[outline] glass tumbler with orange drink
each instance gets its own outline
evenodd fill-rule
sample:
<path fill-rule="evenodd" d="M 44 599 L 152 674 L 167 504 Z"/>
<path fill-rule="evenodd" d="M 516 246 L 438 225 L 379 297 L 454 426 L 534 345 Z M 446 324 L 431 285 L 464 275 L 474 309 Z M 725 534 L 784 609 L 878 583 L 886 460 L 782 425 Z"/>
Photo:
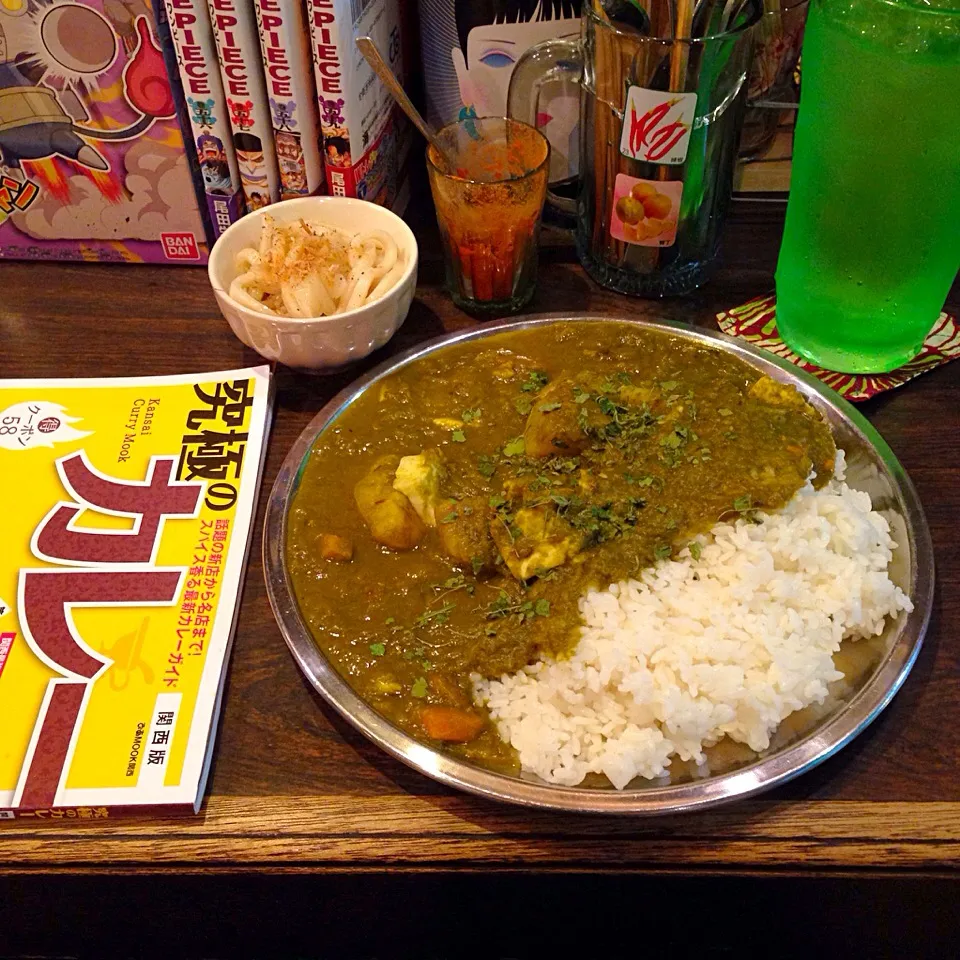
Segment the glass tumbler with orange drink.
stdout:
<path fill-rule="evenodd" d="M 542 134 L 527 124 L 513 120 L 487 117 L 465 119 L 447 125 L 436 134 L 444 156 L 432 146 L 427 149 L 427 167 L 444 250 L 446 285 L 455 303 L 470 313 L 502 316 L 519 311 L 530 301 L 536 285 L 539 224 L 546 193 L 549 164 L 549 144 Z"/>

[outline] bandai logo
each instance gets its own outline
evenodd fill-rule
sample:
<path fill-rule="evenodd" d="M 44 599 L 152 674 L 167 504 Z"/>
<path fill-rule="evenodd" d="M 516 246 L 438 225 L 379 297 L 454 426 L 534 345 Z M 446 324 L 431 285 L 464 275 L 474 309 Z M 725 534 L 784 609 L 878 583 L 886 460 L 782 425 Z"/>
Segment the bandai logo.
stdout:
<path fill-rule="evenodd" d="M 169 260 L 200 260 L 200 253 L 195 236 L 188 232 L 178 232 L 176 233 L 162 233 L 160 237 L 165 258 Z"/>

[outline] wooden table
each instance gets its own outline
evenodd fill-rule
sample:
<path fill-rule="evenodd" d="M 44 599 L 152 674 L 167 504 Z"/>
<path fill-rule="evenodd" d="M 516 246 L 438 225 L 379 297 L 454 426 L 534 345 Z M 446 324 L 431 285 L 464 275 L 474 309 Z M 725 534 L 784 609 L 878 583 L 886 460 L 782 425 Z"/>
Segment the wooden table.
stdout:
<path fill-rule="evenodd" d="M 754 929 L 812 946 L 825 925 L 865 949 L 872 943 L 924 943 L 936 953 L 954 931 L 960 858 L 960 664 L 955 625 L 960 617 L 960 403 L 960 364 L 945 366 L 862 407 L 910 472 L 925 506 L 935 545 L 939 583 L 933 624 L 912 675 L 884 715 L 850 746 L 806 776 L 760 799 L 701 814 L 654 821 L 538 814 L 452 792 L 381 753 L 330 711 L 298 673 L 269 611 L 258 548 L 250 560 L 208 800 L 199 817 L 166 821 L 117 821 L 62 830 L 11 823 L 0 828 L 0 952 L 103 954 L 119 943 L 142 955 L 172 956 L 171 945 L 189 943 L 207 956 L 326 949 L 326 955 L 519 956 L 539 946 L 598 945 L 648 919 L 660 920 L 663 947 L 687 940 L 693 902 L 697 930 L 712 929 L 715 944 L 733 943 L 728 911 L 749 905 Z M 146 375 L 232 367 L 258 362 L 222 321 L 201 269 L 0 263 L 0 359 L 3 377 Z M 712 324 L 715 312 L 770 289 L 783 215 L 777 207 L 739 205 L 727 227 L 722 268 L 705 289 L 686 299 L 662 302 L 631 300 L 601 290 L 585 277 L 567 244 L 546 247 L 534 311 L 597 312 Z M 277 370 L 277 405 L 259 511 L 288 448 L 322 405 L 353 376 L 391 353 L 432 336 L 473 324 L 444 296 L 436 235 L 427 209 L 412 215 L 422 247 L 420 286 L 410 317 L 390 346 L 348 376 L 313 377 Z M 591 902 L 602 912 L 602 925 L 575 920 L 571 912 Z M 513 916 L 524 925 L 504 934 L 490 917 Z M 437 947 L 438 917 L 459 946 Z M 895 936 L 877 918 L 886 907 L 896 915 Z"/>

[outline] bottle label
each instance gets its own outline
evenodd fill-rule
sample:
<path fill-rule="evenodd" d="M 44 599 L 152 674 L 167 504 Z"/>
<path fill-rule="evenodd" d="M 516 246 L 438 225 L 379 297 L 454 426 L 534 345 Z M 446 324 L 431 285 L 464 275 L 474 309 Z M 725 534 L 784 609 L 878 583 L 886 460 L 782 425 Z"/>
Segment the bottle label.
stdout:
<path fill-rule="evenodd" d="M 624 156 L 641 161 L 665 165 L 681 165 L 686 159 L 697 100 L 697 93 L 672 93 L 631 86 L 627 93 L 619 150 Z"/>
<path fill-rule="evenodd" d="M 615 182 L 612 214 L 610 218 L 610 233 L 613 238 L 627 243 L 655 247 L 668 247 L 673 245 L 676 239 L 678 217 L 683 188 L 683 181 L 659 181 L 638 179 L 619 173 Z"/>

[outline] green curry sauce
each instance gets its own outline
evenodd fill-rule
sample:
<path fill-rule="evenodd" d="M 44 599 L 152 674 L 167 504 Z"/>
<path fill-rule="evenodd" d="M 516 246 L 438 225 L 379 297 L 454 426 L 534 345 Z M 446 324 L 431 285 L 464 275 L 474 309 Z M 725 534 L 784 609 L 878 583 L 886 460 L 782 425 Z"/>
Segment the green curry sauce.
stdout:
<path fill-rule="evenodd" d="M 726 352 L 629 324 L 564 322 L 455 345 L 416 362 L 374 385 L 340 415 L 317 442 L 304 469 L 287 526 L 289 567 L 300 608 L 319 646 L 358 693 L 400 727 L 424 741 L 439 736 L 458 754 L 498 769 L 516 770 L 516 756 L 472 701 L 470 674 L 496 676 L 517 670 L 543 655 L 564 656 L 578 641 L 578 598 L 590 587 L 603 588 L 677 552 L 719 520 L 782 507 L 815 469 L 819 486 L 830 477 L 836 448 L 827 425 L 797 391 L 768 379 Z M 326 549 L 332 534 L 341 549 Z"/>

